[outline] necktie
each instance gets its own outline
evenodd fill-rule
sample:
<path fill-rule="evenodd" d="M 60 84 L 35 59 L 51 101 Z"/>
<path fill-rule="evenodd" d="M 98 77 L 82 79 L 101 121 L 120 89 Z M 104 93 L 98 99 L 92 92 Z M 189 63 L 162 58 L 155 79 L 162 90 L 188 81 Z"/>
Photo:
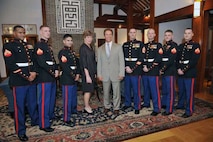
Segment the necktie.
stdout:
<path fill-rule="evenodd" d="M 110 55 L 110 46 L 108 42 L 106 45 L 106 52 L 108 58 Z"/>

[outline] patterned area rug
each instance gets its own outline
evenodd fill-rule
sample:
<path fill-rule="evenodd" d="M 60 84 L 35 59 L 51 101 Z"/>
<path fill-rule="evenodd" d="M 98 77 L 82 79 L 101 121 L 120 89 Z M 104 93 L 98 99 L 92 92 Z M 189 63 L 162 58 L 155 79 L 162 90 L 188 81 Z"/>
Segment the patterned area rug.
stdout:
<path fill-rule="evenodd" d="M 52 125 L 55 129 L 55 131 L 50 133 L 46 133 L 40 130 L 38 126 L 30 127 L 30 120 L 27 116 L 26 126 L 27 124 L 27 134 L 29 137 L 29 141 L 36 142 L 61 142 L 84 141 L 94 142 L 101 141 L 119 141 L 155 132 L 175 127 L 196 121 L 208 118 L 213 117 L 213 104 L 203 101 L 199 99 L 195 99 L 195 113 L 190 117 L 185 119 L 180 117 L 184 112 L 183 110 L 176 110 L 172 115 L 166 116 L 159 115 L 155 117 L 150 115 L 153 109 L 142 109 L 139 115 L 134 114 L 133 108 L 129 108 L 124 110 L 121 110 L 119 115 L 114 115 L 111 110 L 108 114 L 103 114 L 103 107 L 102 96 L 100 96 L 100 102 L 95 94 L 91 97 L 91 101 L 94 112 L 94 114 L 90 115 L 82 111 L 83 107 L 83 98 L 82 93 L 79 92 L 78 99 L 78 113 L 73 115 L 71 121 L 74 122 L 70 125 L 64 124 L 61 117 L 62 113 L 62 104 L 61 97 L 62 96 L 58 95 L 55 112 L 57 118 L 53 121 Z M 7 103 L 4 96 L 0 91 L 0 100 L 5 100 L 0 102 L 0 141 L 3 142 L 19 142 L 18 138 L 15 133 L 14 128 L 14 121 L 7 114 Z"/>

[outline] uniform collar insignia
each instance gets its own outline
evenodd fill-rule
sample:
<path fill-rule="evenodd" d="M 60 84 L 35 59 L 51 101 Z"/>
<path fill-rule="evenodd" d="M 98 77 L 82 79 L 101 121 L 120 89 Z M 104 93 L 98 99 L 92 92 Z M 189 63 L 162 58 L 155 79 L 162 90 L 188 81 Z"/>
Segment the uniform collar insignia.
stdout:
<path fill-rule="evenodd" d="M 14 38 L 14 42 L 21 43 L 25 42 L 24 41 L 20 39 L 16 38 Z"/>
<path fill-rule="evenodd" d="M 154 39 L 153 41 L 149 41 L 150 44 L 154 43 Z"/>
<path fill-rule="evenodd" d="M 190 40 L 185 42 L 186 43 L 189 44 L 187 43 L 192 43 L 193 41 L 194 40 Z"/>
<path fill-rule="evenodd" d="M 48 43 L 48 40 L 46 40 L 42 38 L 39 40 L 42 42 Z"/>

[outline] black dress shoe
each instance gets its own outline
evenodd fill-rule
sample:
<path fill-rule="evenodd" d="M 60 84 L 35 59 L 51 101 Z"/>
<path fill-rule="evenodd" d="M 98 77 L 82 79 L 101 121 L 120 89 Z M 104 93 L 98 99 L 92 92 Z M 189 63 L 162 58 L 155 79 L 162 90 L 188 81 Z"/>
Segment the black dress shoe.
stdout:
<path fill-rule="evenodd" d="M 72 121 L 65 121 L 64 124 L 65 122 L 65 126 L 74 127 L 75 125 L 76 124 L 72 123 Z"/>
<path fill-rule="evenodd" d="M 73 123 L 70 121 L 65 121 L 65 123 L 69 125 Z"/>
<path fill-rule="evenodd" d="M 93 110 L 92 112 L 88 112 L 85 108 L 84 110 L 84 113 L 91 114 L 93 114 Z"/>
<path fill-rule="evenodd" d="M 140 111 L 139 110 L 135 110 L 134 114 L 135 112 L 135 114 L 139 114 Z"/>
<path fill-rule="evenodd" d="M 124 110 L 125 110 L 131 107 L 129 106 L 125 106 L 121 109 Z"/>
<path fill-rule="evenodd" d="M 106 109 L 105 107 L 104 112 L 105 114 L 109 112 L 110 110 L 111 109 Z"/>
<path fill-rule="evenodd" d="M 20 141 L 28 141 L 28 137 L 24 134 L 25 135 L 20 135 L 18 136 Z"/>
<path fill-rule="evenodd" d="M 38 123 L 33 124 L 35 123 L 31 124 L 32 127 L 39 125 Z"/>
<path fill-rule="evenodd" d="M 142 108 L 150 108 L 150 106 L 148 106 L 142 105 Z"/>
<path fill-rule="evenodd" d="M 184 107 L 176 106 L 175 105 L 175 109 L 179 109 L 184 110 L 185 108 Z"/>
<path fill-rule="evenodd" d="M 40 128 L 40 130 L 42 130 L 46 132 L 53 132 L 54 130 L 54 128 L 48 127 L 46 128 Z"/>
<path fill-rule="evenodd" d="M 167 116 L 173 113 L 167 112 L 166 111 L 162 113 L 163 116 Z"/>
<path fill-rule="evenodd" d="M 115 115 L 119 115 L 119 110 L 114 110 L 113 114 Z"/>
<path fill-rule="evenodd" d="M 13 120 L 14 118 L 14 112 L 8 112 L 8 114 Z"/>
<path fill-rule="evenodd" d="M 156 116 L 160 113 L 154 111 L 149 115 Z"/>
<path fill-rule="evenodd" d="M 180 117 L 184 118 L 187 118 L 193 115 L 189 115 L 185 113 Z"/>

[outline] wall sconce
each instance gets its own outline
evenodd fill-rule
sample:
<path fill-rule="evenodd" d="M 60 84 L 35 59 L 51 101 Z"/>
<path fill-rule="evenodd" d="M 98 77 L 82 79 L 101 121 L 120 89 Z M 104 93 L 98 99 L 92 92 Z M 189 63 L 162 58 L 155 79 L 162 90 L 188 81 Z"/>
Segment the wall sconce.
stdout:
<path fill-rule="evenodd" d="M 200 16 L 201 6 L 201 1 L 203 0 L 194 0 L 194 6 L 193 17 L 195 18 Z"/>

